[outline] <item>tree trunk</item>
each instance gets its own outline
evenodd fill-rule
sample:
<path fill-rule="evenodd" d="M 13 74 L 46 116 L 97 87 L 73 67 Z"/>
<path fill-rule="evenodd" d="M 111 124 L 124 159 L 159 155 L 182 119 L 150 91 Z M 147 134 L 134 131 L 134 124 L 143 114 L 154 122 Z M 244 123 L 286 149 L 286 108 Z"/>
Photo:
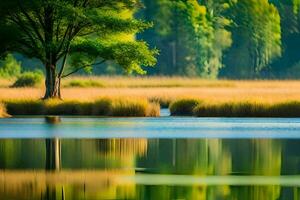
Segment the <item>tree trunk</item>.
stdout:
<path fill-rule="evenodd" d="M 54 98 L 58 98 L 61 99 L 61 94 L 60 90 L 61 84 L 61 79 L 57 77 L 55 69 L 55 66 L 47 64 L 46 65 L 46 72 L 45 83 L 46 91 L 44 97 L 44 99 Z"/>

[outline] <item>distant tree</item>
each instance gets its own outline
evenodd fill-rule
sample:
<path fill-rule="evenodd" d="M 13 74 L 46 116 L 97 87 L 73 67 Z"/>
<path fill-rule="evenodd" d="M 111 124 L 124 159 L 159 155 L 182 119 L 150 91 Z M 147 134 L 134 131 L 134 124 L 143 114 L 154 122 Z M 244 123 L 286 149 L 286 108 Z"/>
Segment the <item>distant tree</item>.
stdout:
<path fill-rule="evenodd" d="M 230 9 L 229 18 L 233 21 L 233 25 L 231 28 L 233 43 L 232 48 L 227 52 L 225 61 L 226 67 L 226 76 L 241 78 L 255 78 L 260 77 L 262 71 L 267 70 L 275 59 L 280 58 L 282 49 L 281 46 L 281 21 L 279 13 L 275 6 L 267 0 L 238 0 Z"/>
<path fill-rule="evenodd" d="M 44 98 L 61 98 L 60 87 L 61 79 L 70 75 L 82 69 L 88 69 L 97 64 L 100 64 L 108 60 L 114 61 L 128 72 L 145 73 L 141 66 L 152 66 L 156 63 L 155 54 L 157 54 L 157 50 L 150 50 L 145 42 L 140 41 L 119 39 L 118 35 L 126 34 L 131 35 L 149 28 L 152 24 L 132 18 L 132 13 L 141 5 L 139 0 L 21 0 L 12 0 L 8 1 L 0 1 L 0 49 L 5 52 L 17 52 L 32 58 L 37 58 L 44 64 L 46 75 L 46 90 Z M 68 57 L 70 57 L 72 68 L 65 70 Z"/>
<path fill-rule="evenodd" d="M 8 54 L 4 59 L 5 60 L 0 61 L 0 77 L 3 78 L 10 78 L 17 77 L 21 72 L 21 63 L 16 60 L 12 54 Z"/>
<path fill-rule="evenodd" d="M 299 52 L 300 40 L 300 15 L 299 11 L 300 1 L 298 0 L 287 0 L 283 1 L 271 0 L 271 1 L 277 8 L 279 12 L 281 20 L 280 21 L 281 31 L 282 55 L 280 59 L 276 59 L 271 65 L 272 73 L 275 76 L 279 78 L 299 78 L 300 72 L 300 56 Z"/>
<path fill-rule="evenodd" d="M 213 78 L 217 77 L 219 70 L 222 66 L 222 61 L 223 51 L 231 45 L 231 34 L 226 30 L 226 26 L 230 23 L 226 18 L 222 16 L 228 6 L 225 0 L 216 0 L 212 2 L 209 0 L 204 1 L 190 0 L 143 0 L 146 8 L 142 10 L 141 15 L 144 19 L 149 20 L 154 22 L 154 28 L 146 31 L 139 36 L 147 41 L 152 45 L 156 46 L 161 50 L 161 54 L 158 59 L 158 67 L 154 70 L 159 74 L 196 76 L 208 78 Z"/>

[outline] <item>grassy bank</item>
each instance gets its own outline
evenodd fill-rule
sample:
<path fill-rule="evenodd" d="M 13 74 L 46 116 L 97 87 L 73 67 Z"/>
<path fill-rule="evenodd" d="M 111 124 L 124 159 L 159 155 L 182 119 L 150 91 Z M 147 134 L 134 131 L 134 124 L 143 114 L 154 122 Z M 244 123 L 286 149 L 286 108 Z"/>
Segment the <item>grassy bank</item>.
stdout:
<path fill-rule="evenodd" d="M 171 115 L 179 115 L 183 116 L 185 115 L 189 116 L 206 117 L 300 117 L 300 101 L 290 101 L 274 103 L 260 102 L 255 101 L 227 102 L 208 102 L 202 101 L 198 99 L 182 99 L 173 102 L 170 106 Z"/>
<path fill-rule="evenodd" d="M 118 107 L 125 111 L 131 109 L 122 107 L 125 106 L 115 99 L 138 99 L 160 105 L 161 107 L 168 108 L 172 103 L 178 106 L 173 105 L 173 115 L 218 116 L 237 116 L 242 115 L 243 109 L 259 107 L 268 108 L 268 111 L 263 111 L 266 113 L 274 113 L 276 109 L 285 109 L 294 108 L 295 100 L 300 100 L 300 81 L 289 80 L 283 81 L 265 81 L 261 80 L 257 81 L 212 80 L 206 80 L 194 78 L 191 79 L 178 77 L 147 77 L 143 78 L 115 77 L 73 77 L 63 81 L 62 96 L 65 103 L 53 106 L 53 110 L 67 110 L 74 110 L 74 104 L 80 104 L 80 110 L 89 110 L 89 105 L 85 105 L 81 102 L 93 102 L 90 104 L 95 104 L 100 99 L 113 99 L 112 101 L 120 103 L 111 103 L 110 107 L 116 111 L 110 111 L 110 115 L 119 115 Z M 42 97 L 45 89 L 41 86 L 36 88 L 16 88 L 0 87 L 0 101 L 7 101 L 11 98 L 11 102 L 18 101 L 30 101 L 34 102 Z M 195 104 L 189 105 L 189 102 L 182 101 L 178 103 L 178 100 L 188 100 L 193 99 L 201 102 L 198 106 L 198 112 L 194 113 Z M 247 116 L 274 116 L 279 115 L 277 110 L 277 114 L 260 114 L 256 111 L 251 114 L 249 110 Z M 281 112 L 280 116 L 292 116 L 291 112 L 287 111 L 287 114 Z M 135 111 L 133 112 L 145 113 L 145 111 Z M 76 111 L 79 113 L 85 113 L 82 111 Z M 52 107 L 49 105 L 48 111 Z M 222 113 L 222 109 L 227 111 Z M 73 113 L 68 111 L 67 113 Z"/>
<path fill-rule="evenodd" d="M 13 116 L 20 115 L 73 115 L 96 116 L 133 117 L 154 117 L 160 115 L 160 110 L 159 105 L 150 102 L 144 99 L 133 100 L 125 99 L 102 98 L 94 101 L 70 101 L 51 100 L 47 101 L 35 100 L 9 100 L 4 102 L 4 107 L 7 111 L 8 114 Z"/>

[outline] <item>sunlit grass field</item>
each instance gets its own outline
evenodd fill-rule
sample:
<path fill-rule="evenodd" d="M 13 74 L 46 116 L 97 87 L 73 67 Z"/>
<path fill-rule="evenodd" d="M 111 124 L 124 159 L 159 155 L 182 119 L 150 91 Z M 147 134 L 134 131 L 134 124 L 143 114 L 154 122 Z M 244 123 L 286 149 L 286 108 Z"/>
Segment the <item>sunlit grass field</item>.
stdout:
<path fill-rule="evenodd" d="M 92 100 L 101 97 L 121 97 L 138 98 L 159 99 L 167 101 L 171 101 L 178 98 L 199 98 L 203 100 L 218 102 L 247 100 L 250 101 L 279 102 L 290 100 L 300 100 L 300 81 L 261 81 L 263 80 L 255 81 L 213 80 L 206 80 L 193 78 L 167 77 L 147 77 L 143 78 L 115 77 L 91 77 L 87 78 L 75 77 L 63 81 L 62 95 L 65 100 Z M 11 99 L 38 99 L 42 97 L 44 92 L 43 85 L 36 88 L 10 88 L 8 80 L 0 80 L 0 100 Z M 88 84 L 85 82 L 94 82 Z"/>
<path fill-rule="evenodd" d="M 171 102 L 182 99 L 196 99 L 210 106 L 198 108 L 197 116 L 201 116 L 205 112 L 213 112 L 217 105 L 222 105 L 228 108 L 228 104 L 234 104 L 234 109 L 241 106 L 241 110 L 250 105 L 259 105 L 264 107 L 272 105 L 284 104 L 289 104 L 288 108 L 294 110 L 292 104 L 298 108 L 299 104 L 291 102 L 300 101 L 300 81 L 294 80 L 241 80 L 206 80 L 194 78 L 170 77 L 139 77 L 135 78 L 129 77 L 73 77 L 63 81 L 62 96 L 65 101 L 96 101 L 103 98 L 139 100 L 145 102 L 146 99 L 151 102 L 158 103 L 163 107 L 168 107 Z M 38 100 L 43 96 L 44 90 L 43 85 L 35 88 L 10 88 L 8 80 L 0 80 L 0 101 L 33 100 Z"/>

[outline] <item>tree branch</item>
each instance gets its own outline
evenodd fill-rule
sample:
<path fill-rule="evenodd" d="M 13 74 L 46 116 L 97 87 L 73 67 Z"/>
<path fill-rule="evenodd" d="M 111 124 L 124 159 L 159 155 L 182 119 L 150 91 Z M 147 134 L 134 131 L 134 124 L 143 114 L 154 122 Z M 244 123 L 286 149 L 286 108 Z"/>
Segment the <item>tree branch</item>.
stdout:
<path fill-rule="evenodd" d="M 61 68 L 58 74 L 58 78 L 61 79 L 62 77 L 63 72 L 65 67 L 68 54 L 68 53 L 70 49 L 70 44 L 69 42 L 67 49 L 67 51 L 63 59 L 62 63 Z"/>
<path fill-rule="evenodd" d="M 64 78 L 69 76 L 87 67 L 91 66 L 91 65 L 83 65 L 85 66 L 80 67 L 69 73 L 65 75 L 61 76 L 61 78 Z M 104 63 L 105 62 L 107 61 L 105 60 L 102 61 L 97 63 L 92 64 L 92 66 L 94 65 L 99 65 Z"/>
<path fill-rule="evenodd" d="M 38 43 L 37 43 L 35 38 L 34 37 L 27 28 L 25 24 L 27 24 L 26 23 L 22 21 L 20 17 L 16 15 L 14 17 L 11 13 L 11 17 L 9 19 L 19 27 L 25 34 L 30 41 L 30 45 L 29 43 L 28 45 L 24 39 L 24 38 L 17 41 L 18 42 L 28 47 L 30 47 L 31 50 L 36 53 L 37 57 L 43 58 L 42 57 L 37 49 L 39 48 Z"/>
<path fill-rule="evenodd" d="M 42 43 L 44 43 L 44 40 L 41 34 L 40 33 L 38 28 L 36 24 L 26 11 L 24 9 L 22 5 L 22 1 L 21 3 L 20 0 L 18 1 L 19 5 L 19 6 L 21 10 L 21 11 L 24 15 L 31 25 L 34 31 L 41 42 Z"/>

